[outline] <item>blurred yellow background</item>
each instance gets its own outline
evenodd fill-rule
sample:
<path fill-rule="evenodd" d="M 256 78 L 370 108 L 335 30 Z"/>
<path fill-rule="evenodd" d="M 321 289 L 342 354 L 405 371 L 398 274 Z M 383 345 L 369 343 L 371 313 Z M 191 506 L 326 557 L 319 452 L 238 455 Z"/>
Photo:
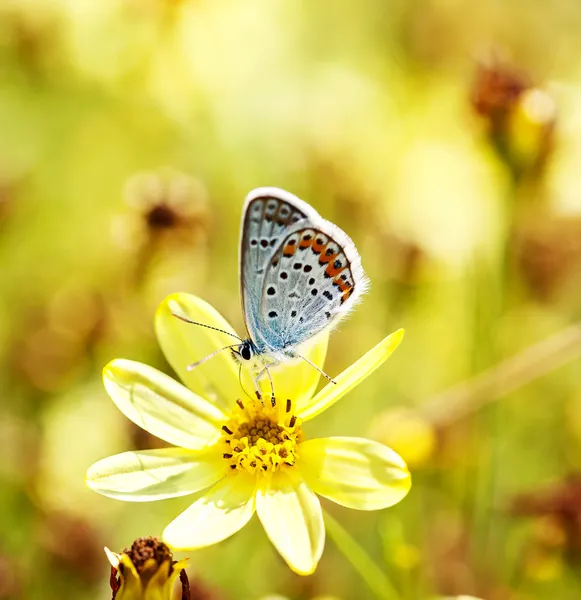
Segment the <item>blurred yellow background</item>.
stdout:
<path fill-rule="evenodd" d="M 467 3 L 455 0 L 334 2 L 157 0 L 0 0 L 0 598 L 79 600 L 110 597 L 104 545 L 119 551 L 139 536 L 155 535 L 192 500 L 185 498 L 151 504 L 126 504 L 93 494 L 83 484 L 87 466 L 112 453 L 160 444 L 127 420 L 110 402 L 101 383 L 101 368 L 116 356 L 139 360 L 170 372 L 153 336 L 153 310 L 169 292 L 188 291 L 208 300 L 242 331 L 238 286 L 238 232 L 243 200 L 249 189 L 266 185 L 282 187 L 305 199 L 354 238 L 372 283 L 370 295 L 332 337 L 325 371 L 335 376 L 393 329 L 406 328 L 405 341 L 388 364 L 310 427 L 307 434 L 372 436 L 394 447 L 409 463 L 414 482 L 410 495 L 397 507 L 376 513 L 359 513 L 324 505 L 353 534 L 407 600 L 470 594 L 489 600 L 574 599 L 581 595 L 581 377 L 581 332 L 581 122 L 581 4 L 572 0 Z M 374 598 L 330 540 L 316 574 L 304 579 L 290 572 L 255 521 L 227 542 L 189 555 L 198 598 L 254 600 L 274 593 L 294 600 Z"/>

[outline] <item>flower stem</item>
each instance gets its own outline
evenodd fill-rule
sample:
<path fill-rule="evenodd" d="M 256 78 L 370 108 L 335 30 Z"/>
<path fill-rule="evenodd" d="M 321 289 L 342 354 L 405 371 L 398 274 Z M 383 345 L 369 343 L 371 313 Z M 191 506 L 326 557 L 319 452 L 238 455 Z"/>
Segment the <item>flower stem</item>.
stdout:
<path fill-rule="evenodd" d="M 382 600 L 398 600 L 400 595 L 385 574 L 350 534 L 326 511 L 324 511 L 326 528 L 328 534 L 339 550 L 355 569 L 375 595 L 378 598 Z"/>

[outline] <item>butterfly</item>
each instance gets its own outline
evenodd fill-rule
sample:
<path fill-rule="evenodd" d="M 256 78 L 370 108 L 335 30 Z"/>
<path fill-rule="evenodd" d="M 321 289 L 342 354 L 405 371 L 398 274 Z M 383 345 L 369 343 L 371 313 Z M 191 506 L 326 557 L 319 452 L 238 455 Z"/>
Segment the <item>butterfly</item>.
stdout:
<path fill-rule="evenodd" d="M 269 367 L 297 359 L 303 359 L 332 381 L 330 377 L 299 352 L 300 346 L 325 330 L 332 329 L 349 313 L 370 285 L 361 264 L 361 258 L 351 238 L 338 227 L 322 217 L 307 203 L 289 192 L 273 187 L 262 187 L 250 192 L 245 200 L 242 216 L 239 257 L 240 292 L 245 324 L 248 335 L 247 339 L 238 338 L 240 342 L 218 350 L 187 368 L 191 369 L 228 347 L 238 362 L 259 371 L 255 384 L 266 371 L 270 379 Z M 187 322 L 194 322 L 177 314 L 175 316 Z"/>

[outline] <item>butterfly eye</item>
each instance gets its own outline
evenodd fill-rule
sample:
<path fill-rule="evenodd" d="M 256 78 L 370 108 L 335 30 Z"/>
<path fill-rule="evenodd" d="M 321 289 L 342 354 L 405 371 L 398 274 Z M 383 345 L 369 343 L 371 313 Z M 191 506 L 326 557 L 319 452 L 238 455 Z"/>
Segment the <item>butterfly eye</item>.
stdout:
<path fill-rule="evenodd" d="M 245 344 L 246 345 L 243 345 L 240 351 L 240 354 L 243 359 L 247 361 L 251 359 L 252 357 L 252 353 L 251 349 L 249 345 Z"/>

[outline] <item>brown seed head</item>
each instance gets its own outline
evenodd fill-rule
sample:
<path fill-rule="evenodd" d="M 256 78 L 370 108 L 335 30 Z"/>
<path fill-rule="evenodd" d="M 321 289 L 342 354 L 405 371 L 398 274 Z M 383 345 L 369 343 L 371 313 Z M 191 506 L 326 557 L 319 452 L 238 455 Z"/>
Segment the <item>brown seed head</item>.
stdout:
<path fill-rule="evenodd" d="M 172 560 L 172 555 L 167 545 L 162 542 L 159 538 L 153 537 L 148 537 L 144 538 L 139 538 L 134 541 L 130 548 L 123 549 L 123 554 L 127 555 L 140 574 L 146 562 L 153 558 L 158 565 L 162 564 L 167 560 Z"/>

